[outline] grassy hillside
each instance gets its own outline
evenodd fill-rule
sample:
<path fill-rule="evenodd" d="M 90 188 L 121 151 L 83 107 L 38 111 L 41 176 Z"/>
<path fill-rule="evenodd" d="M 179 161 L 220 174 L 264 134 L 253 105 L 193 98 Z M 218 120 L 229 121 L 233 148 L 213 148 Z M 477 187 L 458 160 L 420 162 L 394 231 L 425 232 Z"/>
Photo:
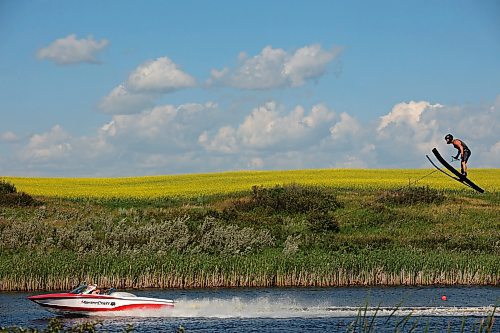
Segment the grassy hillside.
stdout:
<path fill-rule="evenodd" d="M 64 179 L 8 178 L 19 193 L 0 194 L 0 290 L 67 289 L 82 280 L 118 287 L 154 287 L 295 286 L 393 285 L 460 284 L 498 285 L 500 274 L 500 219 L 499 170 L 474 170 L 474 179 L 488 191 L 481 195 L 434 172 L 414 185 L 416 180 L 429 174 L 431 170 L 307 170 L 283 172 L 241 172 L 216 174 L 107 179 Z"/>

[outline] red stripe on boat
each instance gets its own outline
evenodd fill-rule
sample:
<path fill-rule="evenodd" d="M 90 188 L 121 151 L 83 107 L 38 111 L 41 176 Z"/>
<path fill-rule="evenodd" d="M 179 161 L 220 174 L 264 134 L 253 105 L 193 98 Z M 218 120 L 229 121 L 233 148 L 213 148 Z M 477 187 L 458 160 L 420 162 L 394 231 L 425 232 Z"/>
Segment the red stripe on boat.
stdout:
<path fill-rule="evenodd" d="M 116 296 L 93 294 L 77 294 L 63 293 L 59 293 L 57 294 L 46 294 L 30 296 L 27 298 L 30 300 L 34 300 L 57 299 L 72 299 L 89 298 L 113 300 L 114 299 L 124 299 L 124 297 Z"/>
<path fill-rule="evenodd" d="M 174 304 L 134 304 L 118 306 L 113 308 L 95 308 L 81 307 L 61 306 L 55 305 L 39 304 L 42 306 L 53 308 L 66 311 L 78 311 L 87 312 L 120 311 L 130 310 L 145 309 L 159 309 L 169 307 L 174 307 Z"/>

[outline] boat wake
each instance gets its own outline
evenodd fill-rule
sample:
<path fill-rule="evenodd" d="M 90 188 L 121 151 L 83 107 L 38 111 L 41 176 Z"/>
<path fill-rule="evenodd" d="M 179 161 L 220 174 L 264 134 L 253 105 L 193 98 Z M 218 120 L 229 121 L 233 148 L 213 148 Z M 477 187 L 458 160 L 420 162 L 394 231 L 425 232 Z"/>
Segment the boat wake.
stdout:
<path fill-rule="evenodd" d="M 173 308 L 164 314 L 170 317 L 184 317 L 189 318 L 196 317 L 219 318 L 282 318 L 305 317 L 338 317 L 375 316 L 379 317 L 386 316 L 426 316 L 449 316 L 484 317 L 490 315 L 494 312 L 494 306 L 470 307 L 395 307 L 372 307 L 336 306 L 329 304 L 302 304 L 294 300 L 276 300 L 268 298 L 259 298 L 252 300 L 243 300 L 236 297 L 231 299 L 216 299 L 178 300 Z M 499 316 L 500 312 L 496 311 L 495 316 Z"/>

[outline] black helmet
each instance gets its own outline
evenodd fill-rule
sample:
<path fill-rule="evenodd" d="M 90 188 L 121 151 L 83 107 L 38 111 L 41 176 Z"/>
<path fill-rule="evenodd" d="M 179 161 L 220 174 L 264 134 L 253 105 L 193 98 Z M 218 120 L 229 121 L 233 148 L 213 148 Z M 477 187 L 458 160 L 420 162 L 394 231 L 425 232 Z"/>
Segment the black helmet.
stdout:
<path fill-rule="evenodd" d="M 453 140 L 453 136 L 452 134 L 448 134 L 445 136 L 445 140 L 448 142 L 452 141 Z"/>

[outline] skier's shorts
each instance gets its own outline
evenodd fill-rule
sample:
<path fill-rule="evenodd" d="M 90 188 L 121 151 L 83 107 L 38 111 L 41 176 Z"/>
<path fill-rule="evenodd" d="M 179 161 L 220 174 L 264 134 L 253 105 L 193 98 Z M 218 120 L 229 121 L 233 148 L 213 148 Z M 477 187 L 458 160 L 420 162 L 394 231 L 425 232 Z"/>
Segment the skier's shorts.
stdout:
<path fill-rule="evenodd" d="M 463 156 L 461 160 L 462 161 L 466 163 L 467 163 L 468 160 L 471 154 L 471 151 L 469 150 L 464 150 L 464 152 Z"/>

